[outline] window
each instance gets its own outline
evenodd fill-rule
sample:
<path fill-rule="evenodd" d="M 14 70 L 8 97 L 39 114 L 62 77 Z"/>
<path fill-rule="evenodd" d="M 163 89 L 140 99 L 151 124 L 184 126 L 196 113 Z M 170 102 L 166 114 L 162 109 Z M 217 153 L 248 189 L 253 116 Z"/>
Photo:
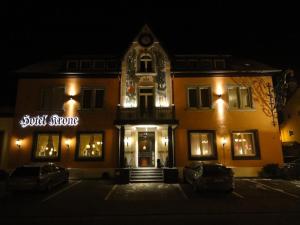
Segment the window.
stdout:
<path fill-rule="evenodd" d="M 215 69 L 225 69 L 225 60 L 223 59 L 215 59 L 214 62 Z"/>
<path fill-rule="evenodd" d="M 79 133 L 77 136 L 77 148 L 76 159 L 79 160 L 103 160 L 104 158 L 104 150 L 103 152 L 104 146 L 104 133 L 102 132 L 96 132 L 94 133 Z"/>
<path fill-rule="evenodd" d="M 215 131 L 188 131 L 189 152 L 189 156 L 191 160 L 196 159 L 194 160 L 205 159 L 210 160 L 217 159 L 216 145 L 215 142 Z"/>
<path fill-rule="evenodd" d="M 79 64 L 77 60 L 69 60 L 67 63 L 67 71 L 77 71 L 78 69 L 78 64 Z"/>
<path fill-rule="evenodd" d="M 192 88 L 188 88 L 188 107 L 191 108 L 211 108 L 211 88 L 209 87 L 190 87 Z"/>
<path fill-rule="evenodd" d="M 83 109 L 98 109 L 103 108 L 104 104 L 104 89 L 83 89 L 82 92 L 82 100 L 81 104 Z"/>
<path fill-rule="evenodd" d="M 244 159 L 249 159 L 254 158 L 252 159 L 257 159 L 261 156 L 259 154 L 258 135 L 256 130 L 254 131 L 247 131 L 239 132 L 241 131 L 233 132 L 232 133 L 232 144 L 233 142 L 232 149 L 233 159 L 241 159 L 246 158 Z"/>
<path fill-rule="evenodd" d="M 151 56 L 147 54 L 143 54 L 140 59 L 140 72 L 153 72 L 152 64 L 152 60 Z"/>
<path fill-rule="evenodd" d="M 58 133 L 37 133 L 35 136 L 34 140 L 33 153 L 33 159 L 38 160 L 58 160 L 60 156 L 60 134 Z"/>
<path fill-rule="evenodd" d="M 41 92 L 41 102 L 40 109 L 43 110 L 63 110 L 63 106 L 65 97 L 65 91 L 64 87 L 46 87 L 48 88 L 43 88 Z"/>
<path fill-rule="evenodd" d="M 252 99 L 251 88 L 247 87 L 229 87 L 228 90 L 228 95 L 229 107 L 232 109 L 242 109 L 253 108 L 252 101 Z"/>

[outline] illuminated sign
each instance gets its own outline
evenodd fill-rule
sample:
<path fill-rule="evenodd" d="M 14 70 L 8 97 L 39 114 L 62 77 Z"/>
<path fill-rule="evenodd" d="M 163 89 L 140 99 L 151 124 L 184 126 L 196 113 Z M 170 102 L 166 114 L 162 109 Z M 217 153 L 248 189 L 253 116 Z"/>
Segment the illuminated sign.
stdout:
<path fill-rule="evenodd" d="M 55 115 L 48 116 L 50 115 L 45 115 L 31 116 L 27 115 L 23 116 L 19 123 L 21 123 L 20 124 L 22 128 L 31 127 L 38 127 L 47 126 L 47 125 L 52 127 L 63 126 L 78 126 L 79 122 L 79 118 L 77 117 L 65 117 L 54 114 Z"/>

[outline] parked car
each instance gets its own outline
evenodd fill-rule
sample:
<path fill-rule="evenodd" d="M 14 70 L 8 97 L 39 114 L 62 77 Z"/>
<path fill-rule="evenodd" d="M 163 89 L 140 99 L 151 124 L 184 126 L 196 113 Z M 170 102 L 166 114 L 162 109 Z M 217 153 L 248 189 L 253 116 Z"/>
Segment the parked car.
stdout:
<path fill-rule="evenodd" d="M 281 169 L 281 174 L 282 172 L 283 177 L 288 178 L 294 179 L 296 178 L 300 178 L 300 159 L 297 159 L 288 163 L 283 164 L 283 165 Z"/>
<path fill-rule="evenodd" d="M 62 183 L 68 182 L 69 177 L 69 173 L 67 169 L 60 167 L 53 163 L 36 163 L 34 164 L 24 165 L 15 169 L 11 174 L 9 178 L 8 185 L 8 189 L 11 191 L 30 190 L 49 191 L 54 187 Z"/>
<path fill-rule="evenodd" d="M 232 169 L 228 168 L 221 164 L 215 164 L 197 163 L 193 163 L 188 166 L 184 167 L 183 172 L 183 177 L 186 182 L 192 185 L 195 191 L 203 191 L 207 190 L 231 192 L 234 188 L 235 184 Z"/>
<path fill-rule="evenodd" d="M 0 170 L 0 197 L 4 196 L 6 192 L 7 187 L 7 183 L 9 175 L 5 170 Z"/>

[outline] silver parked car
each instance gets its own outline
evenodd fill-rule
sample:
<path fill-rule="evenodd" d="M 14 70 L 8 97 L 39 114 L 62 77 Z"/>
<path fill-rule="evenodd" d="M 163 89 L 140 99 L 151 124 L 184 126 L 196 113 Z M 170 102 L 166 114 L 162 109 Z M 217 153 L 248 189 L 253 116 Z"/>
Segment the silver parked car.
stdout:
<path fill-rule="evenodd" d="M 201 163 L 193 163 L 188 166 L 184 167 L 183 172 L 183 176 L 184 180 L 192 185 L 194 190 L 197 191 L 211 190 L 216 191 L 222 191 L 229 192 L 233 191 L 235 184 L 232 169 L 228 168 L 221 164 L 208 164 L 200 162 Z"/>
<path fill-rule="evenodd" d="M 36 163 L 34 164 L 24 165 L 15 169 L 11 174 L 9 178 L 8 185 L 8 190 L 12 191 L 25 190 L 33 190 L 46 191 L 50 190 L 54 187 L 62 183 L 68 182 L 69 177 L 69 173 L 67 169 L 60 167 L 53 163 Z"/>

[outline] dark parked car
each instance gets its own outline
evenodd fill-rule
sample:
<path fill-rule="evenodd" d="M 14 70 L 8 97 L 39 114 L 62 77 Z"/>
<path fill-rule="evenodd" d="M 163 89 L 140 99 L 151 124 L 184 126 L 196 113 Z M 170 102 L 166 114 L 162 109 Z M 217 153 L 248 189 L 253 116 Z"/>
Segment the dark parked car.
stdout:
<path fill-rule="evenodd" d="M 9 175 L 5 170 L 0 170 L 0 197 L 4 196 L 6 191 L 7 183 Z"/>
<path fill-rule="evenodd" d="M 296 178 L 300 178 L 300 159 L 297 159 L 288 163 L 285 163 L 281 169 L 283 177 L 288 178 L 292 178 L 290 179 Z"/>
<path fill-rule="evenodd" d="M 10 191 L 27 190 L 33 190 L 46 191 L 50 190 L 54 187 L 62 183 L 68 182 L 69 177 L 69 173 L 67 169 L 58 166 L 53 163 L 38 163 L 34 164 L 24 165 L 15 169 L 11 174 L 9 178 L 8 184 L 8 188 Z"/>
<path fill-rule="evenodd" d="M 184 180 L 192 185 L 195 191 L 202 191 L 206 190 L 221 191 L 229 192 L 233 191 L 235 183 L 234 180 L 233 173 L 232 169 L 226 167 L 220 164 L 193 163 L 188 166 L 184 167 L 183 174 Z"/>

